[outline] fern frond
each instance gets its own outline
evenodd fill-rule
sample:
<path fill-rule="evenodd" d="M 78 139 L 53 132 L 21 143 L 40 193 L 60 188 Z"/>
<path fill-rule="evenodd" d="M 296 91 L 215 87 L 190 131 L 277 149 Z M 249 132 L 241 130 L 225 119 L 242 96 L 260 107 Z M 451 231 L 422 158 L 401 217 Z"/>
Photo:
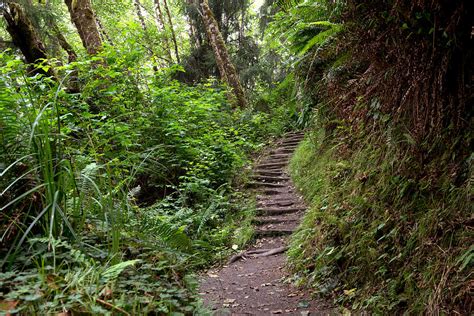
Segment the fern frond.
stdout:
<path fill-rule="evenodd" d="M 78 187 L 81 193 L 82 194 L 86 196 L 90 194 L 94 191 L 99 192 L 99 188 L 95 182 L 100 167 L 98 164 L 94 163 L 89 163 L 85 168 L 81 170 L 78 183 Z"/>
<path fill-rule="evenodd" d="M 184 233 L 184 227 L 176 228 L 168 223 L 162 222 L 156 226 L 153 232 L 154 237 L 156 238 L 165 245 L 171 248 L 184 251 L 188 251 L 191 249 L 192 245 L 191 239 Z"/>
<path fill-rule="evenodd" d="M 329 26 L 330 28 L 326 30 L 319 33 L 310 39 L 303 48 L 299 51 L 298 55 L 301 56 L 303 55 L 316 45 L 320 46 L 324 44 L 327 40 L 331 38 L 341 30 L 341 26 L 327 21 L 320 21 L 318 22 L 314 22 L 310 24 L 312 25 L 325 26 Z"/>

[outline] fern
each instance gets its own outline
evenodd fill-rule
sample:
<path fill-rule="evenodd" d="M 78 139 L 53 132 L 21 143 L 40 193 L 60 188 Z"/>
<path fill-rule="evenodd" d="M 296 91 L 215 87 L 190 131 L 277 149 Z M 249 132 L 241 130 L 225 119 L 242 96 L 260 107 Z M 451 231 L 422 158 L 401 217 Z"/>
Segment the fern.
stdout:
<path fill-rule="evenodd" d="M 139 260 L 129 260 L 127 261 L 121 262 L 117 264 L 111 266 L 104 270 L 101 274 L 102 278 L 107 282 L 111 281 L 115 279 L 127 268 L 136 264 L 137 263 L 141 261 Z"/>
<path fill-rule="evenodd" d="M 165 246 L 179 250 L 184 251 L 189 251 L 192 247 L 192 243 L 190 239 L 184 232 L 184 227 L 176 228 L 170 224 L 165 222 L 160 223 L 156 224 L 156 228 L 152 232 L 155 238 Z"/>
<path fill-rule="evenodd" d="M 0 140 L 2 148 L 2 152 L 7 153 L 11 153 L 15 151 L 14 146 L 19 146 L 18 143 L 19 143 L 17 138 L 21 131 L 21 127 L 16 112 L 12 111 L 13 107 L 9 107 L 6 103 L 6 97 L 0 92 Z M 4 88 L 0 87 L 1 91 Z"/>
<path fill-rule="evenodd" d="M 310 39 L 303 48 L 298 54 L 300 56 L 304 55 L 304 54 L 316 45 L 320 46 L 327 42 L 327 40 L 331 38 L 338 33 L 341 29 L 341 25 L 332 23 L 327 21 L 317 21 L 319 22 L 314 22 L 307 25 L 309 25 L 326 26 L 330 28 L 326 30 L 319 33 Z"/>
<path fill-rule="evenodd" d="M 94 191 L 98 193 L 100 192 L 100 190 L 95 181 L 99 170 L 100 166 L 95 163 L 90 163 L 83 169 L 82 169 L 80 173 L 78 187 L 80 191 L 83 196 L 87 196 L 94 192 Z"/>

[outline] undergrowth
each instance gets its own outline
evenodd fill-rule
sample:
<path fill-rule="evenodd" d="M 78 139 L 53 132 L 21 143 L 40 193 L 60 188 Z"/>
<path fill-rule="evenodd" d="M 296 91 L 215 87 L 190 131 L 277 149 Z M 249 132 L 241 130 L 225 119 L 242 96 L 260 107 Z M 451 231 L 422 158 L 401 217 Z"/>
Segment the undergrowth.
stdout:
<path fill-rule="evenodd" d="M 262 148 L 269 137 L 283 132 L 291 123 L 288 118 L 295 109 L 277 104 L 278 94 L 262 93 L 269 106 L 262 112 L 252 108 L 234 109 L 227 99 L 228 89 L 212 80 L 191 86 L 172 80 L 173 74 L 182 70 L 178 67 L 152 72 L 136 63 L 140 51 L 121 52 L 119 48 L 106 48 L 96 57 L 56 69 L 62 77 L 59 83 L 40 76 L 29 77 L 22 62 L 7 51 L 0 54 L 0 92 L 1 162 L 0 268 L 0 309 L 13 312 L 47 314 L 67 312 L 100 314 L 113 313 L 203 314 L 192 273 L 219 260 L 232 252 L 232 245 L 243 246 L 252 237 L 251 218 L 255 207 L 239 189 L 245 181 L 243 170 L 253 153 Z M 73 73 L 80 73 L 81 94 L 70 93 L 63 85 Z"/>
<path fill-rule="evenodd" d="M 471 211 L 470 196 L 472 189 L 467 181 L 455 187 L 449 180 L 449 170 L 437 175 L 436 179 L 414 179 L 406 169 L 416 168 L 417 164 L 408 152 L 399 149 L 399 140 L 389 131 L 373 134 L 351 135 L 345 126 L 340 125 L 337 134 L 325 135 L 324 129 L 318 128 L 309 135 L 297 151 L 291 163 L 292 176 L 310 204 L 310 208 L 300 228 L 293 238 L 289 254 L 292 267 L 301 275 L 300 283 L 308 285 L 318 294 L 333 297 L 335 302 L 349 306 L 356 310 L 370 310 L 377 313 L 383 313 L 407 310 L 411 313 L 464 311 L 469 309 L 470 281 L 472 277 L 473 249 L 468 247 L 473 237 L 472 232 L 468 229 Z M 447 163 L 445 156 L 423 168 L 436 168 Z"/>
<path fill-rule="evenodd" d="M 314 289 L 315 293 L 334 299 L 335 303 L 360 311 L 367 311 L 379 314 L 468 314 L 473 310 L 472 291 L 473 241 L 472 202 L 472 105 L 472 34 L 470 17 L 473 7 L 465 1 L 451 2 L 416 1 L 412 2 L 351 0 L 344 2 L 309 0 L 289 3 L 274 29 L 283 50 L 297 54 L 298 58 L 292 59 L 299 103 L 307 108 L 306 122 L 310 132 L 292 160 L 291 170 L 297 186 L 301 189 L 310 207 L 300 228 L 294 236 L 289 253 L 291 265 L 297 273 L 301 284 Z"/>

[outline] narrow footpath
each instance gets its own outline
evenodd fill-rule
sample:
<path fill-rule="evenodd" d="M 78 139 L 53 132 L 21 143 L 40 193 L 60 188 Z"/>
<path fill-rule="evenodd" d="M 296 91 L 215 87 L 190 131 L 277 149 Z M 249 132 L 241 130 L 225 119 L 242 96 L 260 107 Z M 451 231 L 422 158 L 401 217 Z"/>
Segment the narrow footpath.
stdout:
<path fill-rule="evenodd" d="M 255 167 L 252 186 L 257 190 L 258 213 L 255 219 L 255 241 L 250 248 L 230 258 L 229 262 L 221 268 L 210 270 L 201 279 L 200 292 L 206 305 L 215 311 L 214 315 L 331 315 L 337 314 L 323 301 L 311 299 L 308 293 L 292 286 L 288 280 L 290 274 L 286 269 L 286 257 L 285 253 L 289 236 L 297 227 L 306 208 L 301 197 L 297 193 L 287 171 L 288 163 L 295 149 L 304 136 L 302 132 L 294 132 L 286 135 L 276 143 L 274 148 L 269 151 Z"/>

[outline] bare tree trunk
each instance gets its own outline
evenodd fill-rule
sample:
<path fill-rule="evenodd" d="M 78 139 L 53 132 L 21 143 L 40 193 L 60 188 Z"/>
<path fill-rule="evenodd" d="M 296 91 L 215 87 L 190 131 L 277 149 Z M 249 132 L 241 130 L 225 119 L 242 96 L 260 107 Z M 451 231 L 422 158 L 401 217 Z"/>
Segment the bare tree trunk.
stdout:
<path fill-rule="evenodd" d="M 187 17 L 189 28 L 190 44 L 196 48 L 200 48 L 202 45 L 202 38 L 197 28 L 194 20 L 188 14 Z M 187 6 L 190 7 L 194 6 L 194 0 L 186 0 Z"/>
<path fill-rule="evenodd" d="M 92 7 L 90 0 L 64 0 L 67 6 L 72 20 L 77 29 L 82 42 L 87 51 L 91 56 L 98 53 L 102 46 L 102 41 L 97 27 L 97 23 Z"/>
<path fill-rule="evenodd" d="M 147 31 L 147 28 L 144 17 L 141 10 L 141 4 L 139 0 L 134 0 L 134 4 L 137 14 L 138 17 L 143 30 L 146 34 Z"/>
<path fill-rule="evenodd" d="M 165 35 L 163 39 L 165 52 L 171 63 L 173 59 L 174 58 L 172 58 L 170 46 L 166 32 L 166 30 L 164 18 L 163 14 L 159 0 L 154 0 L 155 17 L 157 22 L 158 28 Z"/>
<path fill-rule="evenodd" d="M 153 45 L 149 35 L 147 26 L 145 20 L 145 19 L 141 10 L 142 6 L 139 0 L 134 0 L 134 5 L 136 9 L 137 15 L 139 19 L 142 29 L 143 30 L 145 39 L 148 45 L 145 47 L 149 52 L 151 57 L 155 56 L 154 50 L 153 49 Z"/>
<path fill-rule="evenodd" d="M 177 63 L 180 63 L 180 60 L 178 48 L 176 36 L 174 29 L 174 28 L 171 15 L 167 2 L 167 0 L 163 0 L 164 5 L 167 15 L 171 32 L 176 57 Z"/>
<path fill-rule="evenodd" d="M 68 63 L 76 62 L 77 58 L 77 54 L 73 48 L 66 39 L 55 22 L 51 21 L 54 35 L 62 49 L 68 54 Z M 74 67 L 66 84 L 67 86 L 67 90 L 72 93 L 76 93 L 80 91 L 80 87 L 78 77 L 78 70 Z"/>
<path fill-rule="evenodd" d="M 101 21 L 97 15 L 95 15 L 95 17 L 100 36 L 103 42 L 106 41 L 112 46 L 114 46 L 114 44 L 111 38 L 108 34 L 103 25 Z"/>
<path fill-rule="evenodd" d="M 24 56 L 27 63 L 31 65 L 29 71 L 30 74 L 41 74 L 55 78 L 54 70 L 50 67 L 49 67 L 48 71 L 33 65 L 47 59 L 45 47 L 28 16 L 20 5 L 16 3 L 11 2 L 4 5 L 6 6 L 2 8 L 3 15 L 7 24 L 6 30 L 10 35 L 15 46 L 18 47 Z"/>
<path fill-rule="evenodd" d="M 51 24 L 54 34 L 54 36 L 57 40 L 62 49 L 68 54 L 68 61 L 69 63 L 73 62 L 77 60 L 77 54 L 73 48 L 69 43 L 61 32 L 59 28 L 56 23 L 52 20 Z"/>
<path fill-rule="evenodd" d="M 208 3 L 208 0 L 201 0 L 202 16 L 206 28 L 206 32 L 210 43 L 213 49 L 217 65 L 222 79 L 232 88 L 237 100 L 238 105 L 241 107 L 245 107 L 247 103 L 244 91 L 240 83 L 238 74 L 234 66 L 231 61 L 221 33 L 220 33 L 217 22 L 214 17 Z"/>

